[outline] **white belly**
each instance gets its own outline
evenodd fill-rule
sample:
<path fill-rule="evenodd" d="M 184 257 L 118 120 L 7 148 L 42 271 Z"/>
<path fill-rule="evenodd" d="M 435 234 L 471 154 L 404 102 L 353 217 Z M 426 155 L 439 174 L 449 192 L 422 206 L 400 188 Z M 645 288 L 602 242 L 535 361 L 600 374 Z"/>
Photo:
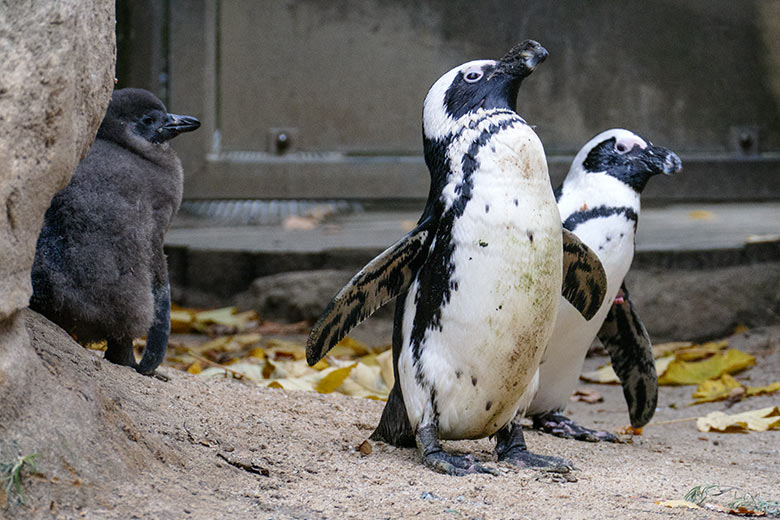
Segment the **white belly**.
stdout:
<path fill-rule="evenodd" d="M 590 321 L 586 321 L 576 309 L 564 298 L 560 299 L 559 310 L 553 334 L 540 366 L 539 387 L 527 411 L 531 415 L 562 410 L 569 401 L 570 396 L 577 384 L 588 349 L 605 319 L 632 261 L 634 246 L 633 222 L 627 221 L 623 216 L 615 215 L 606 219 L 590 221 L 582 224 L 575 230 L 577 236 L 598 255 L 607 275 L 608 285 L 604 301 L 598 312 Z"/>
<path fill-rule="evenodd" d="M 487 154 L 480 154 L 481 168 L 505 173 L 474 178 L 473 195 L 462 216 L 453 223 L 451 239 L 455 247 L 452 255 L 451 294 L 440 315 L 440 326 L 427 329 L 421 344 L 419 360 L 415 361 L 410 344 L 410 339 L 418 292 L 433 291 L 436 287 L 421 287 L 417 278 L 413 283 L 407 296 L 403 326 L 403 343 L 399 363 L 399 377 L 411 425 L 437 423 L 439 436 L 444 439 L 480 438 L 494 433 L 512 419 L 516 413 L 523 393 L 535 374 L 545 346 L 551 334 L 559 299 L 562 273 L 562 245 L 560 217 L 552 195 L 542 153 L 541 164 L 533 164 L 534 174 L 526 176 L 510 172 L 527 171 L 516 164 L 499 165 Z M 430 257 L 427 264 L 438 260 Z"/>

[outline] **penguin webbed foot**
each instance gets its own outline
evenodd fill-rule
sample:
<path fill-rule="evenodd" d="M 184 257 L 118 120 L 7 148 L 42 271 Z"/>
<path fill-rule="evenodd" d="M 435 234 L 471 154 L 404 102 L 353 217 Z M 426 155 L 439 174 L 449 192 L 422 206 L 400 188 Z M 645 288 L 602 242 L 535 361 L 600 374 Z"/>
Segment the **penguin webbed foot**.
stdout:
<path fill-rule="evenodd" d="M 620 442 L 619 437 L 613 433 L 586 428 L 579 425 L 570 419 L 560 414 L 554 412 L 533 417 L 533 428 L 562 438 L 567 438 L 589 442 Z"/>
<path fill-rule="evenodd" d="M 492 467 L 481 465 L 471 454 L 460 455 L 447 452 L 441 447 L 435 426 L 429 425 L 417 429 L 416 440 L 418 448 L 423 458 L 423 463 L 431 469 L 439 473 L 454 476 L 461 476 L 480 473 L 497 475 L 498 471 Z"/>
<path fill-rule="evenodd" d="M 520 422 L 516 419 L 496 433 L 496 452 L 499 462 L 505 462 L 523 468 L 541 468 L 548 472 L 557 473 L 569 473 L 573 468 L 571 462 L 559 457 L 537 454 L 528 451 Z"/>

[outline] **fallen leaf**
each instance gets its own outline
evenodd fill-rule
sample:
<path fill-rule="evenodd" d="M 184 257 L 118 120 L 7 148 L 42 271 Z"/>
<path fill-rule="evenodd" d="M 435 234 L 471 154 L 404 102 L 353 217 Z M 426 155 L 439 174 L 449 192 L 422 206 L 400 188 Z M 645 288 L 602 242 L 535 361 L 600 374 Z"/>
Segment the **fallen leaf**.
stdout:
<path fill-rule="evenodd" d="M 383 380 L 388 388 L 392 388 L 395 383 L 393 365 L 392 349 L 389 349 L 377 355 L 377 361 L 380 367 L 380 372 Z"/>
<path fill-rule="evenodd" d="M 170 312 L 171 328 L 171 333 L 187 333 L 191 328 L 196 312 L 190 309 L 178 309 L 174 310 L 173 307 Z"/>
<path fill-rule="evenodd" d="M 692 220 L 711 220 L 715 218 L 715 214 L 711 211 L 705 210 L 695 210 L 689 212 L 689 218 Z"/>
<path fill-rule="evenodd" d="M 345 379 L 349 376 L 351 371 L 358 365 L 355 363 L 345 367 L 325 369 L 319 373 L 322 377 L 314 386 L 315 391 L 322 393 L 331 393 L 341 386 Z"/>
<path fill-rule="evenodd" d="M 194 374 L 198 374 L 202 373 L 202 367 L 199 361 L 196 361 L 190 365 L 187 369 L 186 371 L 189 373 Z"/>
<path fill-rule="evenodd" d="M 217 325 L 238 331 L 244 330 L 251 324 L 259 321 L 259 317 L 255 311 L 238 312 L 237 307 L 225 307 L 225 308 L 196 312 L 191 327 L 196 330 L 204 332 L 208 330 L 209 326 Z"/>
<path fill-rule="evenodd" d="M 759 387 L 746 387 L 746 396 L 762 395 L 777 392 L 780 388 L 780 381 L 763 386 Z"/>
<path fill-rule="evenodd" d="M 740 400 L 745 397 L 772 393 L 780 390 L 780 381 L 772 383 L 768 385 L 757 387 L 745 386 L 727 373 L 719 378 L 705 381 L 699 384 L 692 397 L 696 400 L 693 404 L 698 404 L 723 400 L 728 399 L 734 401 Z"/>
<path fill-rule="evenodd" d="M 657 501 L 656 504 L 666 507 L 671 508 L 679 508 L 698 509 L 702 508 L 695 503 L 684 500 L 668 500 L 666 501 Z"/>
<path fill-rule="evenodd" d="M 593 404 L 604 401 L 603 395 L 594 390 L 581 388 L 574 391 L 570 397 L 570 400 L 575 402 L 579 401 L 584 402 L 589 404 Z"/>
<path fill-rule="evenodd" d="M 754 431 L 766 431 L 772 429 L 780 429 L 780 409 L 776 406 L 767 408 L 730 415 L 717 411 L 697 419 L 697 428 L 703 432 L 713 431 L 725 433 L 742 433 L 749 430 Z"/>
<path fill-rule="evenodd" d="M 703 359 L 695 361 L 684 361 L 679 358 L 679 354 L 675 355 L 675 359 L 670 363 L 664 372 L 659 372 L 658 385 L 679 385 L 698 384 L 709 379 L 717 378 L 724 374 L 736 373 L 754 364 L 756 357 L 735 349 L 729 349 L 725 354 L 717 353 Z"/>
<path fill-rule="evenodd" d="M 599 368 L 598 370 L 584 373 L 581 374 L 580 379 L 588 382 L 604 384 L 618 384 L 620 381 L 613 369 L 611 363 L 610 363 Z M 670 363 L 674 360 L 674 356 L 666 356 L 655 360 L 656 372 L 663 375 Z"/>

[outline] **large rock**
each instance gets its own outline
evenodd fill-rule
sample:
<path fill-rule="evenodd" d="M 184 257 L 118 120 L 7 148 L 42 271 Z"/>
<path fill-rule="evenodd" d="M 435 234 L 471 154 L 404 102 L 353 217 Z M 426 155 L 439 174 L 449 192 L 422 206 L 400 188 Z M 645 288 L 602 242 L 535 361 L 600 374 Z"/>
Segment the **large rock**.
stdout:
<path fill-rule="evenodd" d="M 738 324 L 754 327 L 780 324 L 780 263 L 768 262 L 717 268 L 687 270 L 636 269 L 629 272 L 626 283 L 632 299 L 636 304 L 645 325 L 654 341 L 695 340 L 710 339 L 730 334 Z"/>
<path fill-rule="evenodd" d="M 288 321 L 316 320 L 325 308 L 330 300 L 355 273 L 350 270 L 317 270 L 313 271 L 295 271 L 257 278 L 246 292 L 236 297 L 238 307 L 255 309 L 265 319 Z"/>
<path fill-rule="evenodd" d="M 0 420 L 0 447 L 29 394 L 27 384 L 42 384 L 41 378 L 49 375 L 29 346 L 29 340 L 18 311 L 27 306 L 31 293 L 30 270 L 43 217 L 53 195 L 67 183 L 79 161 L 88 151 L 107 106 L 112 91 L 115 56 L 115 21 L 113 0 L 27 0 L 0 0 L 0 121 L 0 281 Z"/>

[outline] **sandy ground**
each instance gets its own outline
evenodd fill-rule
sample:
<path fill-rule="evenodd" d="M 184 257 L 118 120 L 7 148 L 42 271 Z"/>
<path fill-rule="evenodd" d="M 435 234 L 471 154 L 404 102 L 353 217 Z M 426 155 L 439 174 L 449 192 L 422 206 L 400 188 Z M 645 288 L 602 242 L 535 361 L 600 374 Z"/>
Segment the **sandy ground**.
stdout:
<path fill-rule="evenodd" d="M 529 431 L 526 436 L 531 451 L 567 457 L 577 468 L 568 480 L 547 473 L 497 464 L 490 439 L 445 443 L 452 450 L 473 452 L 480 460 L 499 468 L 499 476 L 446 477 L 424 468 L 416 451 L 372 442 L 368 456 L 355 449 L 369 437 L 384 403 L 334 394 L 325 395 L 261 388 L 234 380 L 208 379 L 162 367 L 167 383 L 102 361 L 99 354 L 80 347 L 42 318 L 29 311 L 26 318 L 37 355 L 47 370 L 39 380 L 31 381 L 30 402 L 15 423 L 0 427 L 21 453 L 38 452 L 37 472 L 24 478 L 25 504 L 14 495 L 5 496 L 0 518 L 183 519 L 260 518 L 568 518 L 728 518 L 724 513 L 664 508 L 655 502 L 682 498 L 691 487 L 711 483 L 739 486 L 776 500 L 780 497 L 780 431 L 743 434 L 699 433 L 693 421 L 665 422 L 723 409 L 730 413 L 780 404 L 779 395 L 754 397 L 726 409 L 722 402 L 690 407 L 692 387 L 662 387 L 656 417 L 632 443 L 618 444 L 575 442 Z M 732 345 L 757 355 L 757 365 L 742 375 L 752 386 L 780 380 L 780 327 L 756 330 L 732 338 Z M 619 386 L 586 385 L 604 394 L 604 403 L 571 403 L 566 413 L 582 424 L 612 430 L 628 424 L 626 409 Z M 605 358 L 588 359 L 588 370 L 604 363 Z M 380 336 L 390 331 L 386 323 L 372 329 Z"/>

